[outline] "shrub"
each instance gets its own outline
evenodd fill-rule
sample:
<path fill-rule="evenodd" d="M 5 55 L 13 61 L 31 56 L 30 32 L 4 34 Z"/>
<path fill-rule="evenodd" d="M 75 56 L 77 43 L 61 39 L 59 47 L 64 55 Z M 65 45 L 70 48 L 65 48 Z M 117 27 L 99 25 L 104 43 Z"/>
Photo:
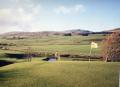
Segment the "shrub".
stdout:
<path fill-rule="evenodd" d="M 103 59 L 106 61 L 120 61 L 120 32 L 115 32 L 113 33 L 109 36 L 103 41 L 103 45 L 102 49 Z"/>

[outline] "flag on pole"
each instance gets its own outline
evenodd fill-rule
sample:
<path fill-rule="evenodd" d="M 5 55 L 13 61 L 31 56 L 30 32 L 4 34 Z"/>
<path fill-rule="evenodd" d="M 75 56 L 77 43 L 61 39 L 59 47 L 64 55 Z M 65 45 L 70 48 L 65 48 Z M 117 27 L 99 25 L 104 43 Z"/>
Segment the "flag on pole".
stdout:
<path fill-rule="evenodd" d="M 91 48 L 98 48 L 98 44 L 94 42 L 91 42 Z"/>

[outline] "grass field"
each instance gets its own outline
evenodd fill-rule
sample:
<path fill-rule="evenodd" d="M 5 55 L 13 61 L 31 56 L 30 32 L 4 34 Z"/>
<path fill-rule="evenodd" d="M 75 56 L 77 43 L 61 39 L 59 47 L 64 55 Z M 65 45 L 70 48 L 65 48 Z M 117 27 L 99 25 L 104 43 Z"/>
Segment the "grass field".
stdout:
<path fill-rule="evenodd" d="M 105 39 L 105 36 L 101 35 L 91 35 L 89 36 L 66 36 L 68 37 L 62 36 L 53 36 L 41 38 L 37 38 L 17 39 L 10 39 L 0 38 L 0 43 L 3 44 L 7 44 L 7 46 L 4 46 L 10 48 L 6 50 L 4 49 L 0 49 L 0 60 L 5 60 L 15 62 L 14 64 L 9 65 L 1 67 L 0 68 L 0 87 L 118 87 L 118 73 L 120 70 L 120 63 L 118 62 L 112 62 L 108 63 L 100 61 L 88 62 L 90 61 L 72 61 L 72 58 L 61 58 L 61 61 L 51 62 L 45 62 L 40 60 L 43 58 L 37 57 L 39 58 L 34 58 L 33 57 L 32 62 L 25 62 L 25 60 L 24 59 L 8 58 L 5 56 L 5 53 L 24 53 L 26 48 L 30 47 L 32 52 L 39 52 L 43 51 L 47 52 L 51 52 L 53 53 L 57 51 L 62 54 L 70 54 L 89 55 L 91 41 L 94 41 L 98 43 L 99 47 L 100 48 L 94 49 L 92 51 L 92 55 L 101 55 L 101 39 Z M 13 44 L 14 45 L 9 45 L 9 44 Z"/>
<path fill-rule="evenodd" d="M 115 63 L 97 62 L 69 62 L 65 61 L 51 62 L 33 61 L 31 62 L 27 62 L 17 63 L 3 67 L 0 68 L 0 87 L 118 87 L 118 73 L 120 69 L 120 63 Z"/>
<path fill-rule="evenodd" d="M 33 46 L 48 45 L 54 45 L 52 44 L 57 45 L 55 44 L 59 45 L 57 44 L 62 45 L 66 45 L 71 44 L 69 45 L 73 44 L 71 45 L 77 45 L 75 44 L 79 45 L 83 45 L 88 44 L 92 41 L 95 40 L 99 40 L 104 38 L 106 36 L 100 35 L 99 35 L 95 34 L 97 35 L 82 36 L 52 36 L 40 38 L 33 38 L 29 37 L 31 38 L 19 39 L 10 39 L 0 38 L 0 42 L 5 43 L 12 43 L 17 45 L 18 46 L 23 46 L 21 45 L 26 46 Z"/>
<path fill-rule="evenodd" d="M 57 51 L 63 54 L 65 53 L 72 54 L 81 54 L 88 55 L 90 50 L 90 45 L 91 41 L 94 41 L 98 43 L 99 44 L 99 48 L 95 49 L 93 49 L 93 55 L 99 55 L 101 54 L 100 50 L 101 52 L 101 41 L 98 41 L 105 38 L 105 36 L 101 35 L 90 35 L 88 36 L 52 36 L 40 38 L 35 38 L 19 39 L 12 39 L 12 40 L 10 39 L 0 38 L 0 43 L 14 44 L 11 46 L 6 46 L 9 48 L 6 52 L 6 50 L 0 50 L 0 54 L 5 53 L 8 51 L 15 52 L 13 51 L 14 49 L 16 53 L 17 52 L 26 51 L 24 50 L 28 48 L 29 47 L 31 47 L 32 51 L 35 52 L 47 51 L 48 52 L 53 52 L 53 53 Z"/>

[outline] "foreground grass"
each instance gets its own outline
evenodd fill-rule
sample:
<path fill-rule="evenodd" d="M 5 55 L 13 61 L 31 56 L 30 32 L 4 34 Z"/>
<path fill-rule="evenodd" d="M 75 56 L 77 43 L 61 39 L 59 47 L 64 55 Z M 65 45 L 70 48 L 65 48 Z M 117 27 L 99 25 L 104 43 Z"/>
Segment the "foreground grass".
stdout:
<path fill-rule="evenodd" d="M 68 61 L 50 62 L 34 61 L 32 62 L 26 62 L 18 63 L 3 67 L 0 68 L 0 87 L 118 87 L 118 73 L 120 69 L 120 63 L 114 63 L 96 62 L 76 62 Z"/>

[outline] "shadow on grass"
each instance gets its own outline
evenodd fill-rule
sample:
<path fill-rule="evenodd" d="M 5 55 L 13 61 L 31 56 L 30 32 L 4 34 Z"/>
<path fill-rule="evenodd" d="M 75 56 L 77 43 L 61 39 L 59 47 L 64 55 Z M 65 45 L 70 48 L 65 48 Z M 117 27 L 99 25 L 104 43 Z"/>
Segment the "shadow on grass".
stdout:
<path fill-rule="evenodd" d="M 5 60 L 0 60 L 0 67 L 5 66 L 11 64 L 15 63 L 14 62 Z"/>

